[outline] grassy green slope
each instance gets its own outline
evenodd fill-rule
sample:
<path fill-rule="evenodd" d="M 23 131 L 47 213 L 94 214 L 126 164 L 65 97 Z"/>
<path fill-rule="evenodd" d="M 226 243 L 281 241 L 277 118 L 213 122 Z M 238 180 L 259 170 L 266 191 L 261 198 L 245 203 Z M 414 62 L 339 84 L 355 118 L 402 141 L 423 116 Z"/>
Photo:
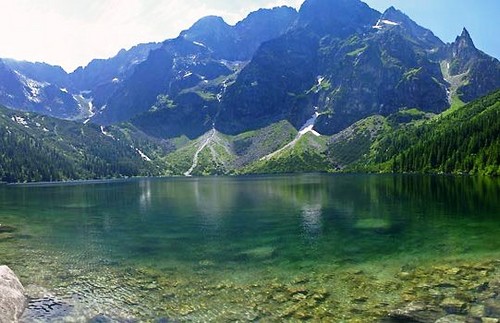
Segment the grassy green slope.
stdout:
<path fill-rule="evenodd" d="M 342 170 L 347 166 L 359 160 L 369 153 L 371 146 L 376 138 L 377 138 L 385 131 L 390 130 L 390 126 L 386 118 L 382 116 L 372 116 L 358 122 L 330 138 L 329 143 L 328 155 L 333 164 L 334 170 Z"/>
<path fill-rule="evenodd" d="M 211 131 L 194 140 L 186 142 L 175 151 L 164 157 L 167 164 L 168 173 L 172 175 L 182 175 L 192 166 L 194 156 L 197 150 L 204 147 L 199 153 L 197 166 L 193 170 L 192 175 L 216 175 L 238 173 L 241 168 L 283 147 L 295 137 L 297 132 L 293 126 L 288 121 L 282 121 L 261 129 L 243 133 L 236 136 L 228 136 L 217 131 L 213 137 L 210 137 Z"/>
<path fill-rule="evenodd" d="M 231 143 L 228 137 L 216 131 L 212 136 L 212 130 L 202 136 L 194 140 L 188 142 L 178 149 L 167 155 L 164 159 L 167 164 L 168 174 L 173 175 L 182 175 L 188 171 L 193 164 L 194 157 L 197 151 L 201 149 L 198 154 L 198 161 L 191 174 L 196 176 L 213 175 L 220 175 L 229 173 L 233 168 L 235 156 L 231 148 Z"/>
<path fill-rule="evenodd" d="M 261 158 L 238 172 L 244 174 L 262 174 L 285 173 L 312 172 L 326 172 L 331 170 L 330 163 L 327 158 L 326 153 L 327 141 L 327 137 L 317 137 L 310 133 L 308 133 L 303 136 L 293 145 L 282 150 L 268 158 Z"/>

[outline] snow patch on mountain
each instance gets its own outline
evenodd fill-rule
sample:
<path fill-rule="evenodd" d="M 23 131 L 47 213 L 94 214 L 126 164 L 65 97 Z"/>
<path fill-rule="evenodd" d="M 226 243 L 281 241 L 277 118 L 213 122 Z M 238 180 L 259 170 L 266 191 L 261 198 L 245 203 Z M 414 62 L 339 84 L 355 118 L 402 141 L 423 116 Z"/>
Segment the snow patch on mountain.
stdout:
<path fill-rule="evenodd" d="M 13 116 L 12 115 L 11 120 L 19 124 L 25 126 L 23 127 L 29 128 L 27 121 L 22 117 L 17 116 Z"/>
<path fill-rule="evenodd" d="M 299 131 L 299 135 L 302 136 L 309 132 L 318 137 L 321 136 L 320 134 L 313 129 L 318 117 L 319 117 L 320 114 L 317 112 L 315 112 L 313 116 L 308 120 L 306 122 L 301 128 Z"/>
<path fill-rule="evenodd" d="M 106 136 L 114 140 L 116 140 L 114 136 L 108 132 L 106 131 L 105 130 L 104 126 L 100 126 L 101 133 Z"/>
<path fill-rule="evenodd" d="M 25 76 L 17 71 L 15 71 L 16 74 L 19 80 L 23 83 L 24 87 L 24 93 L 28 100 L 35 103 L 41 103 L 42 99 L 40 98 L 41 92 L 49 83 L 39 82 L 29 78 Z"/>
<path fill-rule="evenodd" d="M 206 45 L 200 42 L 193 41 L 193 45 L 194 44 L 198 46 L 206 48 Z"/>
<path fill-rule="evenodd" d="M 296 137 L 290 142 L 282 148 L 263 157 L 259 160 L 268 160 L 277 155 L 281 152 L 285 150 L 293 147 L 301 138 L 303 136 L 308 133 L 310 133 L 318 137 L 322 135 L 318 133 L 318 132 L 314 130 L 314 127 L 318 117 L 321 114 L 316 111 L 311 118 L 307 120 L 305 124 L 300 128 L 298 133 Z"/>
<path fill-rule="evenodd" d="M 73 95 L 73 99 L 77 102 L 79 110 L 79 115 L 74 119 L 77 120 L 81 120 L 85 119 L 84 124 L 88 123 L 88 122 L 95 114 L 95 108 L 93 104 L 93 98 L 89 98 L 85 97 L 83 93 L 78 94 L 80 95 Z"/>
<path fill-rule="evenodd" d="M 145 154 L 140 150 L 137 148 L 135 148 L 131 146 L 131 148 L 135 149 L 138 154 L 140 155 L 142 159 L 146 161 L 151 162 L 151 159 Z"/>
<path fill-rule="evenodd" d="M 382 29 L 386 26 L 397 26 L 401 24 L 390 20 L 384 19 L 379 19 L 376 25 L 375 24 L 372 28 L 381 30 Z"/>

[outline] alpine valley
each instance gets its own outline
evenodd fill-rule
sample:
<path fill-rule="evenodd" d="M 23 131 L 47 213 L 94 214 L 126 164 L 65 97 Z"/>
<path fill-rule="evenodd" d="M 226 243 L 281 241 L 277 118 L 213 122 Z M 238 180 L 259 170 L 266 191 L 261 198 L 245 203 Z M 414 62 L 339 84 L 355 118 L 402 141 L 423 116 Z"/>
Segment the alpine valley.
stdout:
<path fill-rule="evenodd" d="M 215 15 L 203 18 L 175 38 L 159 43 L 140 44 L 109 59 L 99 59 L 70 73 L 57 66 L 4 59 L 0 60 L 0 152 L 0 181 L 19 182 L 146 176 L 204 175 L 346 171 L 365 172 L 420 172 L 500 175 L 500 61 L 478 50 L 465 27 L 453 43 L 445 43 L 393 6 L 382 13 L 357 0 L 306 0 L 298 11 L 288 6 L 257 10 L 232 27 Z"/>

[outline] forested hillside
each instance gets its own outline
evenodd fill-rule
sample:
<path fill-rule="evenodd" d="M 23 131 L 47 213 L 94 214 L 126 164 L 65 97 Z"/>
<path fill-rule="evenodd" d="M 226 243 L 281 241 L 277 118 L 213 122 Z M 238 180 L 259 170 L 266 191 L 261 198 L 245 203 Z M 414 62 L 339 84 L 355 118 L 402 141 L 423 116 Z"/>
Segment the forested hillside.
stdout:
<path fill-rule="evenodd" d="M 350 170 L 357 170 L 407 172 L 457 173 L 475 174 L 500 175 L 500 90 L 489 95 L 448 113 L 447 112 L 419 125 L 401 127 L 396 131 L 390 132 L 374 143 L 368 158 L 356 164 Z"/>
<path fill-rule="evenodd" d="M 98 125 L 83 125 L 79 123 L 59 120 L 30 113 L 24 113 L 10 110 L 0 107 L 0 181 L 15 182 L 49 181 L 77 179 L 111 178 L 144 175 L 159 175 L 161 170 L 157 162 L 151 160 L 135 146 L 134 142 L 126 138 L 124 130 L 117 133 L 123 138 L 113 136 Z M 160 149 L 158 145 L 153 149 Z"/>

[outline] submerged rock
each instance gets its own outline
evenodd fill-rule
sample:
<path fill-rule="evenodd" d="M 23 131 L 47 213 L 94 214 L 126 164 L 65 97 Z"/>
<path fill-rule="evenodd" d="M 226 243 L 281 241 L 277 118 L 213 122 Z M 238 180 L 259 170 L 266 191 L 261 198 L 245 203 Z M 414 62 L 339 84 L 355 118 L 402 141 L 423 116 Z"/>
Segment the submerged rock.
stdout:
<path fill-rule="evenodd" d="M 371 218 L 367 219 L 362 219 L 358 220 L 354 227 L 357 229 L 366 230 L 389 230 L 391 227 L 391 223 L 384 219 Z"/>
<path fill-rule="evenodd" d="M 275 254 L 277 250 L 273 247 L 267 246 L 263 246 L 261 247 L 260 247 L 244 251 L 240 255 L 247 258 L 252 259 L 262 259 L 260 260 L 272 258 Z"/>
<path fill-rule="evenodd" d="M 0 233 L 11 233 L 15 231 L 15 228 L 11 226 L 0 224 Z"/>
<path fill-rule="evenodd" d="M 491 299 L 486 301 L 485 306 L 485 313 L 487 317 L 489 317 L 500 318 L 500 297 L 497 296 L 497 298 Z"/>
<path fill-rule="evenodd" d="M 116 321 L 114 320 L 108 316 L 103 314 L 100 314 L 95 316 L 88 321 L 90 323 L 111 323 Z"/>
<path fill-rule="evenodd" d="M 445 315 L 444 311 L 434 307 L 425 304 L 420 302 L 411 302 L 404 307 L 393 311 L 389 313 L 389 322 L 406 322 L 433 323 Z"/>
<path fill-rule="evenodd" d="M 27 300 L 24 294 L 24 288 L 15 274 L 8 266 L 0 266 L 0 323 L 17 322 L 23 313 L 24 309 L 26 308 Z"/>
<path fill-rule="evenodd" d="M 435 323 L 464 323 L 468 322 L 467 318 L 465 316 L 455 315 L 457 314 L 452 314 L 443 317 L 437 320 Z"/>
<path fill-rule="evenodd" d="M 498 323 L 500 320 L 498 318 L 484 317 L 481 319 L 481 323 Z"/>
<path fill-rule="evenodd" d="M 32 321 L 48 321 L 61 320 L 64 318 L 69 316 L 73 310 L 73 306 L 65 302 L 59 300 L 52 296 L 48 296 L 38 299 L 30 299 L 28 306 L 23 316 L 23 320 Z"/>
<path fill-rule="evenodd" d="M 445 298 L 441 303 L 440 305 L 447 313 L 452 314 L 465 314 L 467 306 L 466 303 L 460 300 L 453 298 Z"/>

